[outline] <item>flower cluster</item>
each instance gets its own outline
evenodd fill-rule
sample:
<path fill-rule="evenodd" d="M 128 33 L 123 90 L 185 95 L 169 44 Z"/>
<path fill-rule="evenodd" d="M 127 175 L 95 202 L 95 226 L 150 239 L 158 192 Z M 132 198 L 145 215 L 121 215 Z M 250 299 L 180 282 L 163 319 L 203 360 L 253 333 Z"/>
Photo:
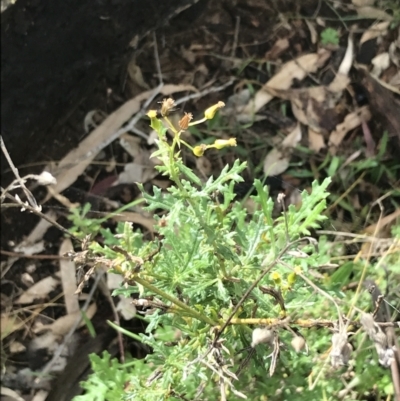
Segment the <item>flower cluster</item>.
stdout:
<path fill-rule="evenodd" d="M 237 138 L 230 138 L 226 140 L 224 140 L 220 139 L 215 141 L 213 144 L 208 145 L 202 144 L 197 146 L 193 148 L 193 152 L 195 156 L 199 157 L 203 156 L 205 150 L 212 148 L 221 149 L 225 147 L 230 147 L 237 146 L 236 139 Z"/>
<path fill-rule="evenodd" d="M 207 145 L 203 144 L 194 147 L 194 148 L 185 142 L 179 139 L 182 132 L 186 130 L 191 126 L 197 125 L 213 118 L 218 110 L 226 105 L 221 101 L 205 110 L 203 119 L 192 121 L 194 116 L 190 113 L 185 113 L 178 123 L 179 127 L 179 130 L 171 123 L 168 117 L 172 112 L 176 110 L 176 106 L 174 100 L 170 98 L 163 100 L 160 111 L 155 110 L 151 110 L 146 114 L 152 121 L 152 127 L 156 121 L 162 119 L 170 130 L 174 133 L 175 137 L 178 138 L 178 142 L 183 144 L 192 150 L 193 154 L 198 157 L 202 157 L 206 150 L 211 148 L 220 149 L 227 147 L 237 146 L 236 138 L 222 139 L 218 139 L 212 144 Z"/>

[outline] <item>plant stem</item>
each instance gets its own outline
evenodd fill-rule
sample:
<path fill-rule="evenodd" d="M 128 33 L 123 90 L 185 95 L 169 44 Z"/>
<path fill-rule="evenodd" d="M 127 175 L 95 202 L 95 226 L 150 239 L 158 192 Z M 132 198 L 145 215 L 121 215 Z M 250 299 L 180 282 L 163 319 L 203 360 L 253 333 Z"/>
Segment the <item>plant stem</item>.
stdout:
<path fill-rule="evenodd" d="M 170 295 L 149 283 L 149 282 L 136 276 L 132 279 L 141 285 L 150 291 L 151 291 L 168 300 L 183 310 L 189 315 L 201 321 L 214 327 L 219 324 L 208 317 L 202 314 L 191 308 L 176 298 Z"/>

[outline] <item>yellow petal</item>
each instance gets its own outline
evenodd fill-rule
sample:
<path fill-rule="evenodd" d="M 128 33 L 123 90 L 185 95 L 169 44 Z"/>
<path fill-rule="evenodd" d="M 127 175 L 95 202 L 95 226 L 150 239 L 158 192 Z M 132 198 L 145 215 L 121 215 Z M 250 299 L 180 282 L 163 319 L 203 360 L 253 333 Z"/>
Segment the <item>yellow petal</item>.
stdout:
<path fill-rule="evenodd" d="M 157 111 L 155 110 L 149 110 L 147 114 L 148 117 L 151 118 L 156 118 L 157 116 Z"/>

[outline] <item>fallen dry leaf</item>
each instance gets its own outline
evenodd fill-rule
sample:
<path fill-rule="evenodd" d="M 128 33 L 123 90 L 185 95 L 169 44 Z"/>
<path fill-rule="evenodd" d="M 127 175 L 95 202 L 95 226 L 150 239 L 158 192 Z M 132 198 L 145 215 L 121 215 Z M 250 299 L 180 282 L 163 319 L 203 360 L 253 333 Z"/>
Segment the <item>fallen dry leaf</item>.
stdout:
<path fill-rule="evenodd" d="M 373 68 L 371 72 L 371 75 L 378 77 L 380 76 L 382 72 L 386 70 L 390 65 L 390 60 L 389 53 L 385 52 L 380 54 L 373 58 L 371 62 L 373 66 Z"/>
<path fill-rule="evenodd" d="M 338 70 L 338 73 L 333 82 L 331 85 L 332 86 L 335 86 L 334 81 L 341 75 L 348 76 L 348 75 L 353 64 L 354 54 L 354 44 L 353 39 L 351 33 L 348 38 L 348 43 L 345 54 L 341 63 Z M 343 88 L 338 90 L 341 90 L 345 87 L 341 87 Z M 331 87 L 331 91 L 332 90 L 334 89 Z"/>
<path fill-rule="evenodd" d="M 279 38 L 281 39 L 277 39 L 277 40 L 269 51 L 265 54 L 265 58 L 266 60 L 273 61 L 277 59 L 289 46 L 289 40 L 286 38 Z"/>
<path fill-rule="evenodd" d="M 136 63 L 136 62 L 135 58 L 132 58 L 128 64 L 127 69 L 128 75 L 131 81 L 135 84 L 140 88 L 143 89 L 148 90 L 150 89 L 149 85 L 145 82 L 141 69 Z"/>
<path fill-rule="evenodd" d="M 135 305 L 132 303 L 132 299 L 131 298 L 127 298 L 123 296 L 119 296 L 119 301 L 116 307 L 116 310 L 120 312 L 122 316 L 125 320 L 130 320 L 136 316 L 137 312 Z"/>
<path fill-rule="evenodd" d="M 32 399 L 31 401 L 45 401 L 47 397 L 49 392 L 45 390 L 38 390 L 35 395 Z"/>
<path fill-rule="evenodd" d="M 59 281 L 51 276 L 48 276 L 35 284 L 26 290 L 15 302 L 17 304 L 27 304 L 32 303 L 36 300 L 43 299 L 52 291 L 54 290 L 59 283 Z"/>
<path fill-rule="evenodd" d="M 326 133 L 331 131 L 340 120 L 338 120 L 340 114 L 335 108 L 338 96 L 336 93 L 330 91 L 326 88 L 322 86 L 315 87 L 289 90 L 278 90 L 271 88 L 265 88 L 272 94 L 282 99 L 290 100 L 293 113 L 298 121 L 305 125 L 309 126 L 313 131 Z"/>
<path fill-rule="evenodd" d="M 308 130 L 308 144 L 310 149 L 316 152 L 320 152 L 319 151 L 326 146 L 324 140 L 323 136 L 321 133 L 314 131 L 309 127 Z"/>
<path fill-rule="evenodd" d="M 363 121 L 369 121 L 371 117 L 371 114 L 368 106 L 364 106 L 347 115 L 342 123 L 338 124 L 333 132 L 331 132 L 329 139 L 329 150 L 331 154 L 336 154 L 337 149 L 340 144 L 347 133 L 357 127 L 361 125 Z"/>
<path fill-rule="evenodd" d="M 33 243 L 24 242 L 14 247 L 14 252 L 21 253 L 24 255 L 32 255 L 40 253 L 45 249 L 43 240 Z"/>
<path fill-rule="evenodd" d="M 56 320 L 52 323 L 48 325 L 43 325 L 39 332 L 46 330 L 50 330 L 56 336 L 65 336 L 71 329 L 75 325 L 77 320 L 81 317 L 81 312 L 79 309 L 77 312 L 63 316 Z M 95 314 L 97 310 L 97 305 L 93 302 L 88 308 L 85 313 L 86 317 L 91 320 Z M 82 319 L 78 327 L 85 325 L 85 321 Z"/>
<path fill-rule="evenodd" d="M 316 44 L 318 40 L 318 34 L 316 29 L 312 21 L 306 19 L 305 22 L 310 32 L 311 42 L 312 44 Z"/>
<path fill-rule="evenodd" d="M 140 155 L 141 150 L 140 146 L 141 140 L 141 138 L 125 133 L 126 134 L 122 134 L 119 140 L 120 144 L 125 150 L 128 154 L 132 156 L 134 159 Z"/>
<path fill-rule="evenodd" d="M 13 341 L 10 345 L 9 348 L 9 352 L 10 350 L 11 354 L 20 353 L 26 351 L 26 346 L 22 344 L 23 343 L 17 341 Z"/>
<path fill-rule="evenodd" d="M 352 0 L 352 4 L 357 7 L 370 6 L 374 5 L 375 1 L 376 0 Z"/>
<path fill-rule="evenodd" d="M 46 232 L 52 225 L 51 223 L 44 219 L 41 219 L 35 227 L 30 233 L 24 241 L 23 241 L 14 248 L 14 252 L 23 252 L 24 247 L 31 245 L 29 244 L 34 244 L 38 242 L 43 239 L 43 237 Z M 55 221 L 56 215 L 52 210 L 44 214 L 51 219 Z"/>
<path fill-rule="evenodd" d="M 301 139 L 302 135 L 300 124 L 297 124 L 293 129 L 285 138 L 282 142 L 281 147 L 288 149 L 291 149 L 297 146 Z"/>
<path fill-rule="evenodd" d="M 361 7 L 356 7 L 357 14 L 361 17 L 371 19 L 387 21 L 392 21 L 394 17 L 390 15 L 384 11 L 374 7 L 367 6 L 363 6 Z"/>
<path fill-rule="evenodd" d="M 60 259 L 59 264 L 60 266 L 61 280 L 64 296 L 67 314 L 75 313 L 79 310 L 79 306 L 78 297 L 75 293 L 77 289 L 76 280 L 76 267 L 75 263 L 71 260 L 64 259 Z M 72 242 L 69 238 L 65 238 L 60 246 L 59 255 L 64 256 L 68 252 L 74 252 Z"/>
<path fill-rule="evenodd" d="M 400 209 L 397 209 L 392 213 L 386 216 L 381 219 L 376 223 L 367 227 L 363 230 L 363 233 L 370 235 L 374 235 L 377 231 L 378 232 L 384 227 L 390 224 L 400 217 Z"/>
<path fill-rule="evenodd" d="M 400 71 L 398 71 L 391 79 L 388 84 L 397 89 L 400 90 Z"/>
<path fill-rule="evenodd" d="M 387 34 L 390 23 L 390 21 L 382 21 L 384 22 L 380 22 L 372 24 L 370 28 L 364 32 L 360 40 L 359 45 L 360 46 L 365 42 L 369 40 L 374 39 L 378 37 L 383 36 Z"/>
<path fill-rule="evenodd" d="M 3 396 L 5 401 L 25 401 L 25 399 L 20 396 L 17 392 L 7 387 L 3 387 L 3 385 L 0 390 L 0 394 L 2 395 L 2 399 L 3 401 Z"/>
<path fill-rule="evenodd" d="M 360 258 L 364 258 L 368 259 L 372 256 L 380 256 L 387 252 L 391 247 L 395 253 L 399 249 L 400 245 L 400 240 L 391 238 L 386 238 L 390 233 L 379 233 L 379 236 L 374 237 L 367 240 L 362 244 L 361 248 L 355 259 L 356 262 Z"/>
<path fill-rule="evenodd" d="M 154 227 L 155 223 L 154 219 L 145 217 L 139 213 L 133 212 L 124 211 L 117 214 L 112 217 L 115 221 L 128 222 L 136 223 L 137 224 L 141 225 L 147 229 L 148 231 L 153 232 L 155 231 Z"/>
<path fill-rule="evenodd" d="M 327 60 L 330 56 L 330 52 L 322 48 L 318 53 L 313 53 L 301 56 L 294 60 L 285 63 L 281 68 L 260 90 L 256 92 L 254 99 L 252 99 L 246 107 L 243 112 L 250 116 L 256 113 L 266 104 L 274 98 L 265 88 L 273 88 L 277 90 L 287 90 L 292 86 L 294 79 L 301 80 L 305 78 L 310 73 L 316 72 L 320 67 L 324 65 Z"/>
<path fill-rule="evenodd" d="M 397 39 L 392 42 L 389 47 L 389 53 L 391 61 L 398 67 L 400 67 L 400 30 Z"/>
<path fill-rule="evenodd" d="M 336 104 L 341 97 L 343 91 L 349 83 L 348 74 L 352 65 L 354 56 L 353 39 L 349 36 L 347 49 L 337 74 L 333 80 L 327 87 L 323 86 L 316 86 L 316 87 L 287 90 L 278 89 L 268 83 L 264 87 L 265 91 L 273 95 L 286 100 L 290 100 L 293 113 L 298 121 L 309 127 L 315 132 L 320 132 L 327 133 L 333 130 L 341 118 L 340 109 L 336 109 Z"/>
<path fill-rule="evenodd" d="M 400 101 L 391 92 L 387 85 L 381 80 L 373 76 L 364 68 L 359 68 L 359 72 L 362 77 L 362 82 L 366 90 L 370 106 L 371 106 L 371 113 L 378 116 L 383 122 L 385 127 L 389 133 L 389 137 L 397 137 L 397 140 L 400 140 L 400 117 L 399 119 Z M 393 93 L 397 88 L 391 88 Z"/>
<path fill-rule="evenodd" d="M 375 156 L 375 152 L 376 144 L 373 138 L 369 128 L 368 124 L 363 120 L 361 125 L 363 132 L 366 145 L 365 153 L 367 157 L 373 157 Z"/>
<path fill-rule="evenodd" d="M 263 169 L 265 176 L 275 176 L 280 174 L 287 170 L 289 166 L 289 155 L 285 156 L 283 152 L 275 148 L 274 147 L 267 155 L 264 161 L 264 165 Z"/>
<path fill-rule="evenodd" d="M 130 184 L 138 182 L 143 183 L 143 173 L 145 168 L 143 165 L 139 164 L 132 162 L 134 163 L 129 163 L 124 166 L 124 170 L 119 174 L 118 183 L 119 184 Z"/>
<path fill-rule="evenodd" d="M 273 176 L 278 175 L 284 172 L 288 167 L 290 162 L 291 154 L 291 150 L 298 144 L 301 139 L 301 128 L 299 123 L 287 136 L 282 142 L 280 148 L 273 148 L 267 155 L 264 162 L 263 170 L 266 176 Z"/>

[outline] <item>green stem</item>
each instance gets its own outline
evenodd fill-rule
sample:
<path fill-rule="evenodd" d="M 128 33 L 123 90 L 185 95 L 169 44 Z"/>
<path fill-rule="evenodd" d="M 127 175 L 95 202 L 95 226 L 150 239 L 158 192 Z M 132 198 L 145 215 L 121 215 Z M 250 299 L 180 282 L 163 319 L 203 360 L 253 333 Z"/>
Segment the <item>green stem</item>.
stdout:
<path fill-rule="evenodd" d="M 219 267 L 221 270 L 224 278 L 227 279 L 229 276 L 226 270 L 225 265 L 224 259 L 216 251 L 216 256 L 219 262 Z"/>
<path fill-rule="evenodd" d="M 140 284 L 147 289 L 168 300 L 186 312 L 188 315 L 198 319 L 199 320 L 214 327 L 218 325 L 218 324 L 208 317 L 202 314 L 191 308 L 184 303 L 149 283 L 148 281 L 135 276 L 134 281 Z"/>

